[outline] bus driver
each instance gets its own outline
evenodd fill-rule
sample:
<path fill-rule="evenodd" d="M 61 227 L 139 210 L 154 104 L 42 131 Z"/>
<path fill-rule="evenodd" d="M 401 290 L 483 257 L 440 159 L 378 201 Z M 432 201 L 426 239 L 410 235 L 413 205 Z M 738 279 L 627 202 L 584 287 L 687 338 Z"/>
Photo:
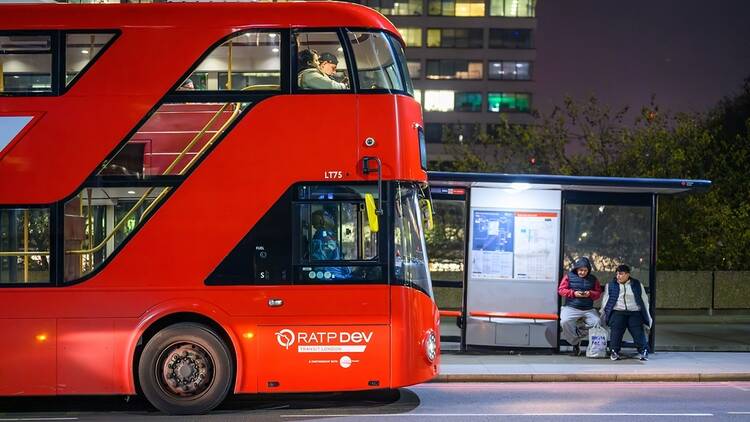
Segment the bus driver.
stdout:
<path fill-rule="evenodd" d="M 331 261 L 342 260 L 341 256 L 339 244 L 336 237 L 336 223 L 331 214 L 323 210 L 317 210 L 312 213 L 311 218 L 311 223 L 315 231 L 312 238 L 311 247 L 311 261 Z M 331 274 L 331 278 L 338 279 L 343 279 L 350 278 L 351 274 L 348 267 L 326 267 L 325 271 Z"/>

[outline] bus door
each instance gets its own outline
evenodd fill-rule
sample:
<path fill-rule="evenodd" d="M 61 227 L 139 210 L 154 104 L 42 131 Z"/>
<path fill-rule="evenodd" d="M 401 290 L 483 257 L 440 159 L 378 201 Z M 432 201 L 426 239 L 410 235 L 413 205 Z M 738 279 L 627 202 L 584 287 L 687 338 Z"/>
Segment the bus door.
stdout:
<path fill-rule="evenodd" d="M 260 356 L 258 374 L 258 391 L 265 392 L 332 391 L 388 387 L 389 383 L 389 290 L 386 281 L 382 250 L 384 246 L 368 221 L 364 198 L 367 193 L 377 198 L 377 185 L 355 185 L 322 184 L 297 186 L 292 203 L 293 285 L 267 289 L 268 316 L 260 327 Z"/>

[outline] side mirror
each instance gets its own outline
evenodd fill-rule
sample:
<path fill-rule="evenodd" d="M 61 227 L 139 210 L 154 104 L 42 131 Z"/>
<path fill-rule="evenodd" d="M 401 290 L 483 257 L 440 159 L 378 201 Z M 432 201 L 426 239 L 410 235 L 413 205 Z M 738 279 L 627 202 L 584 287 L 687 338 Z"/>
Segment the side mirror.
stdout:
<path fill-rule="evenodd" d="M 379 222 L 374 198 L 372 194 L 366 192 L 365 197 L 365 204 L 367 215 L 368 223 L 370 228 L 373 233 L 377 233 L 379 230 Z"/>
<path fill-rule="evenodd" d="M 424 209 L 425 217 L 424 215 L 425 221 L 425 231 L 431 231 L 434 227 L 433 210 L 431 200 L 427 199 L 423 200 Z"/>

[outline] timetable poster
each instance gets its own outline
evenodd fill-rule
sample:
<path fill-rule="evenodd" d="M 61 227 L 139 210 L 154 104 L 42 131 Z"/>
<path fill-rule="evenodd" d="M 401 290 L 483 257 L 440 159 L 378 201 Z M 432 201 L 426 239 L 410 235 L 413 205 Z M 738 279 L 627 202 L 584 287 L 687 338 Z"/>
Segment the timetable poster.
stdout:
<path fill-rule="evenodd" d="M 482 279 L 513 279 L 514 233 L 514 213 L 505 211 L 475 211 L 473 215 L 472 268 L 472 277 Z"/>
<path fill-rule="evenodd" d="M 558 214 L 553 212 L 515 212 L 515 235 L 514 273 L 513 278 L 524 280 L 552 280 L 556 279 L 557 259 L 557 237 L 558 229 L 557 224 Z"/>

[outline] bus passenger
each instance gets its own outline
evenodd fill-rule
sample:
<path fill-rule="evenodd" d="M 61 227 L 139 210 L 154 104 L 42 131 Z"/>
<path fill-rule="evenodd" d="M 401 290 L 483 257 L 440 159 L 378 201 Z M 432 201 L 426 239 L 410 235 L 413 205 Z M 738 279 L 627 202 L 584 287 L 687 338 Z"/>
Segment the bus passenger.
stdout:
<path fill-rule="evenodd" d="M 189 78 L 184 81 L 183 82 L 177 90 L 180 91 L 190 91 L 195 90 L 195 87 L 193 81 Z"/>
<path fill-rule="evenodd" d="M 298 58 L 298 66 L 300 70 L 298 77 L 298 85 L 301 89 L 324 90 L 337 90 L 348 89 L 345 84 L 335 81 L 323 72 L 320 67 L 319 56 L 317 51 L 308 49 L 300 52 Z"/>
<path fill-rule="evenodd" d="M 335 55 L 327 52 L 323 52 L 319 58 L 320 68 L 323 73 L 334 81 L 339 82 L 345 85 L 344 89 L 348 88 L 348 79 L 345 75 L 340 81 L 338 80 L 336 71 L 337 71 L 338 60 Z"/>

